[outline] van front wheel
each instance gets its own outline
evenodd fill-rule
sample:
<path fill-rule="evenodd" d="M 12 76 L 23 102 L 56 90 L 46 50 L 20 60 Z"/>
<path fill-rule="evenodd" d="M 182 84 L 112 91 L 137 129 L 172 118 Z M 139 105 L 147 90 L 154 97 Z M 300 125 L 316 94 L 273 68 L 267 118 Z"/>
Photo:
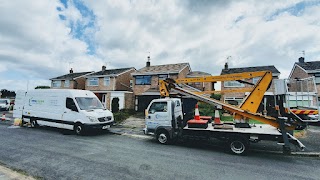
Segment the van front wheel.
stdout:
<path fill-rule="evenodd" d="M 74 125 L 74 130 L 77 135 L 82 135 L 83 133 L 83 128 L 82 124 L 78 123 Z"/>
<path fill-rule="evenodd" d="M 30 124 L 32 128 L 37 128 L 38 126 L 38 124 L 36 120 L 32 119 L 29 121 L 31 121 Z"/>
<path fill-rule="evenodd" d="M 171 140 L 169 135 L 167 131 L 163 130 L 160 130 L 157 134 L 156 139 L 157 137 L 157 141 L 161 144 L 169 144 Z"/>

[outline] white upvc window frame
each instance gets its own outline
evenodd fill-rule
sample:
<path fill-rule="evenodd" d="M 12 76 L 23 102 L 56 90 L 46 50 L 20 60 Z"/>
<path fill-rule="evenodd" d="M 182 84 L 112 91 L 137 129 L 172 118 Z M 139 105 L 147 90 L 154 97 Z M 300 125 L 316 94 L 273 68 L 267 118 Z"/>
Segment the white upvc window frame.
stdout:
<path fill-rule="evenodd" d="M 99 78 L 95 77 L 91 77 L 93 78 L 88 78 L 88 86 L 99 86 Z M 96 82 L 96 84 L 92 84 L 92 82 Z"/>
<path fill-rule="evenodd" d="M 110 79 L 112 78 L 108 77 L 104 77 L 104 81 L 103 79 L 104 83 L 104 86 L 109 86 L 110 84 Z"/>
<path fill-rule="evenodd" d="M 59 80 L 53 80 L 52 83 L 52 87 L 61 87 L 61 81 Z"/>
<path fill-rule="evenodd" d="M 65 80 L 64 83 L 64 87 L 70 87 L 70 80 Z"/>
<path fill-rule="evenodd" d="M 225 81 L 224 83 L 224 87 L 232 87 L 230 88 L 237 87 L 244 87 L 246 86 L 242 83 L 237 82 L 239 81 Z M 233 85 L 229 83 L 231 83 L 235 84 Z"/>
<path fill-rule="evenodd" d="M 252 83 L 255 84 L 260 80 L 260 77 L 256 77 L 252 78 Z"/>

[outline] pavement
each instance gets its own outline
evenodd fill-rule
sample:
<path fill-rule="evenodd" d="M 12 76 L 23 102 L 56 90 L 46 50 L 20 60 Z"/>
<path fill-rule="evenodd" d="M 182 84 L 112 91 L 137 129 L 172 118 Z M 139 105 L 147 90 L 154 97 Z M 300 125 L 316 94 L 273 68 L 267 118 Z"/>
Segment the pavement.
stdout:
<path fill-rule="evenodd" d="M 294 135 L 306 146 L 305 151 L 301 151 L 297 148 L 292 148 L 291 156 L 320 157 L 320 126 L 308 126 L 306 129 Z M 145 120 L 140 118 L 134 117 L 130 117 L 120 124 L 116 124 L 116 125 L 109 129 L 110 132 L 115 134 L 127 136 L 135 138 L 146 139 L 152 139 L 152 136 L 148 136 L 143 134 L 143 130 L 145 122 Z M 23 179 L 30 180 L 35 178 L 29 176 L 18 170 L 12 170 L 8 168 L 4 165 L 0 164 L 0 180 L 10 180 Z M 251 151 L 266 153 L 280 154 L 283 155 L 282 151 L 282 147 L 277 145 L 273 142 L 259 142 L 251 145 Z M 5 120 L 1 120 L 0 124 L 8 124 L 12 129 L 13 120 L 12 116 L 8 115 Z M 221 142 L 216 142 L 214 141 L 209 144 L 212 146 L 217 146 L 221 145 Z"/>

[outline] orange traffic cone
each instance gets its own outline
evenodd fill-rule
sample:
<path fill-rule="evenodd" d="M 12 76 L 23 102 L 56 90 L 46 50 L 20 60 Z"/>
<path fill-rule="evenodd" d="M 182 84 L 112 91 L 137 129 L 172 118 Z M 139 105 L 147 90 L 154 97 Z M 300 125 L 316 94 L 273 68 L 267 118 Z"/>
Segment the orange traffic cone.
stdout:
<path fill-rule="evenodd" d="M 220 115 L 218 110 L 216 108 L 215 113 L 214 124 L 221 124 Z"/>
<path fill-rule="evenodd" d="M 200 116 L 198 108 L 198 104 L 196 104 L 195 107 L 195 114 L 194 119 L 196 120 L 200 120 Z"/>
<path fill-rule="evenodd" d="M 3 113 L 1 120 L 4 121 L 5 121 L 6 117 L 5 119 L 5 113 Z"/>

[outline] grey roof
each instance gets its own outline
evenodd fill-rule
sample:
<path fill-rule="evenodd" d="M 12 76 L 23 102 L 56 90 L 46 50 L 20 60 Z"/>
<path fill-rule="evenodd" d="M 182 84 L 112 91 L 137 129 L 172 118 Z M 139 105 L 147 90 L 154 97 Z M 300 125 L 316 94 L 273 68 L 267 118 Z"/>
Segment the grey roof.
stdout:
<path fill-rule="evenodd" d="M 249 72 L 266 71 L 270 71 L 274 74 L 280 74 L 280 72 L 275 68 L 276 67 L 272 65 L 270 66 L 260 66 L 250 67 L 234 68 L 222 69 L 221 74 L 221 75 L 226 74 L 240 73 L 245 72 Z"/>
<path fill-rule="evenodd" d="M 146 67 L 144 67 L 140 69 L 135 73 L 132 73 L 132 75 L 149 74 L 167 74 L 178 73 L 182 70 L 187 67 L 190 69 L 190 67 L 189 63 L 176 63 L 178 64 L 174 64 L 158 65 Z"/>
<path fill-rule="evenodd" d="M 79 77 L 87 74 L 91 73 L 93 72 L 79 72 L 77 73 L 71 73 L 60 76 L 53 78 L 49 79 L 52 80 L 72 80 Z"/>
<path fill-rule="evenodd" d="M 211 76 L 211 74 L 205 72 L 199 71 L 193 71 L 189 73 L 188 72 L 187 77 L 198 77 L 207 76 Z"/>
<path fill-rule="evenodd" d="M 136 69 L 133 67 L 129 67 L 131 68 L 126 68 L 112 69 L 108 69 L 96 72 L 89 75 L 87 76 L 115 76 L 120 74 L 131 69 Z"/>
<path fill-rule="evenodd" d="M 303 68 L 304 70 L 308 71 L 319 70 L 320 72 L 320 61 L 313 61 L 309 62 L 306 62 L 302 63 L 298 62 L 294 63 L 296 64 Z"/>

